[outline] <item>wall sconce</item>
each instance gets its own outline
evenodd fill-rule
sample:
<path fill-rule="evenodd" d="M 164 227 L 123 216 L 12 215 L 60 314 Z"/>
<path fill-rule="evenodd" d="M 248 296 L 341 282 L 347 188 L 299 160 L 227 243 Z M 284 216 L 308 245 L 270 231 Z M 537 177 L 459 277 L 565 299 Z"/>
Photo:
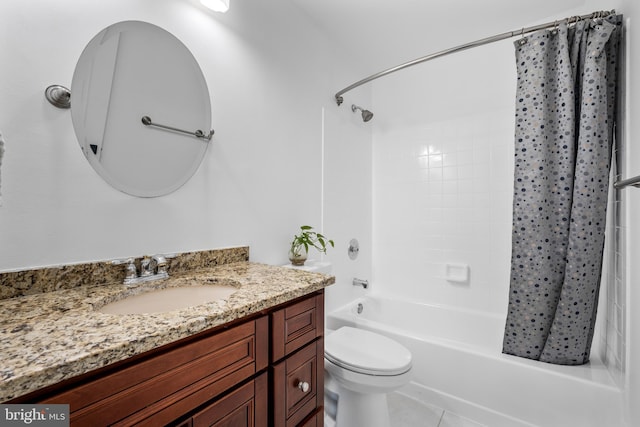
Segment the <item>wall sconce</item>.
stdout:
<path fill-rule="evenodd" d="M 229 4 L 230 0 L 200 0 L 203 5 L 208 8 L 214 11 L 223 13 L 227 12 L 229 8 Z"/>

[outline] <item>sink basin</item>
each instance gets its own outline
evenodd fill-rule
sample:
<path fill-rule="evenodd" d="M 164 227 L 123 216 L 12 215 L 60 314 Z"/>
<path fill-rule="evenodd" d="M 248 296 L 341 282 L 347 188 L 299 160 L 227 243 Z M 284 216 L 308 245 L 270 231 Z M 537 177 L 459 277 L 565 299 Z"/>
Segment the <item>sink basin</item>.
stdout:
<path fill-rule="evenodd" d="M 99 312 L 110 314 L 138 314 L 159 313 L 183 309 L 194 306 L 227 298 L 240 289 L 236 286 L 217 284 L 211 285 L 200 285 L 173 287 L 150 290 L 146 292 L 124 298 L 110 303 L 98 309 Z"/>

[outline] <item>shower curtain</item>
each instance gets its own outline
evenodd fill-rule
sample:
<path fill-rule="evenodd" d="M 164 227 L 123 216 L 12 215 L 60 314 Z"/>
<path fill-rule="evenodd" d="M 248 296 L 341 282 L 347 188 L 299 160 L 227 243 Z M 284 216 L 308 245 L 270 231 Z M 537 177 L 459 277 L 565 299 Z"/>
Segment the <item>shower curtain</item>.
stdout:
<path fill-rule="evenodd" d="M 516 41 L 517 79 L 515 145 L 515 162 L 511 272 L 509 302 L 503 344 L 503 353 L 556 364 L 575 365 L 588 362 L 595 321 L 602 263 L 609 174 L 614 133 L 618 52 L 622 22 L 622 15 L 612 16 L 603 19 L 580 21 L 570 26 L 565 22 L 553 29 L 540 31 Z"/>

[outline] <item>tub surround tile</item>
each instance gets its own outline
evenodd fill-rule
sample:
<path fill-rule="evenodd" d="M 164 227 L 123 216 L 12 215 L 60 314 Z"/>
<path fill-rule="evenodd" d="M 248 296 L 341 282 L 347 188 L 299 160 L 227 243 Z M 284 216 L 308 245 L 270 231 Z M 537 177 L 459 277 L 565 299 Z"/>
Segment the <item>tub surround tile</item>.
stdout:
<path fill-rule="evenodd" d="M 122 283 L 126 273 L 126 264 L 112 264 L 111 260 L 88 263 L 54 266 L 18 271 L 0 272 L 0 300 L 14 297 L 74 288 L 84 286 L 90 286 L 106 284 Z M 167 255 L 168 268 L 169 274 L 178 274 L 207 267 L 249 260 L 249 247 L 235 247 L 229 248 L 190 252 Z M 134 257 L 139 271 L 141 257 Z"/>
<path fill-rule="evenodd" d="M 323 288 L 335 282 L 335 277 L 318 273 L 248 262 L 221 263 L 221 261 L 246 256 L 241 251 L 234 255 L 218 254 L 218 258 L 194 253 L 171 265 L 173 275 L 168 279 L 144 284 L 134 289 L 127 289 L 120 283 L 79 286 L 0 300 L 0 403 L 38 389 L 130 357 L 203 331 L 269 308 Z M 147 288 L 193 285 L 226 280 L 234 281 L 239 287 L 238 291 L 226 299 L 171 312 L 130 315 L 114 315 L 102 313 L 96 310 L 110 302 Z M 185 270 L 176 275 L 174 265 Z M 200 267 L 189 272 L 189 267 L 195 265 Z M 52 278 L 47 271 L 44 276 Z"/>

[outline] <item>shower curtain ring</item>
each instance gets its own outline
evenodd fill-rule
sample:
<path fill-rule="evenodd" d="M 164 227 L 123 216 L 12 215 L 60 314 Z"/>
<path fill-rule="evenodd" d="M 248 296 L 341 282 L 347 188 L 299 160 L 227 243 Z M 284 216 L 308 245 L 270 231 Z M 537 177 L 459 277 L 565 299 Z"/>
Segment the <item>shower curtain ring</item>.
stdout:
<path fill-rule="evenodd" d="M 521 47 L 527 43 L 527 39 L 528 38 L 524 37 L 524 33 L 525 29 L 526 28 L 522 27 L 521 32 L 521 38 L 518 42 Z"/>

